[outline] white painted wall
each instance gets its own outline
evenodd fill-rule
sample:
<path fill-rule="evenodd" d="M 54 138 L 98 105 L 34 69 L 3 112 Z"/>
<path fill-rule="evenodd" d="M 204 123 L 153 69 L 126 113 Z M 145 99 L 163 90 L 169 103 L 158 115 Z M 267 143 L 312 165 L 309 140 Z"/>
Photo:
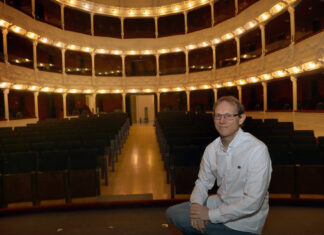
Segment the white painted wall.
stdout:
<path fill-rule="evenodd" d="M 145 114 L 145 107 L 147 107 L 148 111 L 148 119 L 149 123 L 153 123 L 153 122 L 155 118 L 155 114 L 154 107 L 155 109 L 154 102 L 154 95 L 136 95 L 136 109 L 137 123 L 140 123 L 140 119 L 144 124 Z"/>

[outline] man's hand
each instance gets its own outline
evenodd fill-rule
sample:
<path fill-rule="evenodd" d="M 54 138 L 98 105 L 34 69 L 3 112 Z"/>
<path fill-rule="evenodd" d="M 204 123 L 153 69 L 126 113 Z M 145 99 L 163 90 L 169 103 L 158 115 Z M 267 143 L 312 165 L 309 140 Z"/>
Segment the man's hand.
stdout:
<path fill-rule="evenodd" d="M 206 221 L 209 221 L 209 214 L 208 216 L 209 209 L 206 207 L 196 203 L 193 203 L 190 208 L 190 218 L 193 219 L 198 219 Z"/>
<path fill-rule="evenodd" d="M 208 213 L 209 209 L 206 207 L 195 203 L 191 205 L 190 210 L 190 215 L 191 223 L 192 227 L 203 233 L 205 232 L 205 228 L 208 223 L 209 219 Z"/>
<path fill-rule="evenodd" d="M 208 221 L 204 221 L 199 219 L 191 219 L 191 226 L 195 229 L 201 232 L 201 233 L 205 233 L 205 228 L 208 223 Z"/>

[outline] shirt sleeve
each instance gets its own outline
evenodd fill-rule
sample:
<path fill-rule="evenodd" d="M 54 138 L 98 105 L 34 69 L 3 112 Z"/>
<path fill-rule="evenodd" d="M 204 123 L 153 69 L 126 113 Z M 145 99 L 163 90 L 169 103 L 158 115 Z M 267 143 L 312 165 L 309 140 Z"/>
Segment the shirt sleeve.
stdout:
<path fill-rule="evenodd" d="M 250 158 L 248 170 L 247 180 L 243 190 L 243 196 L 236 201 L 232 203 L 228 204 L 222 203 L 218 208 L 209 210 L 209 217 L 212 223 L 224 223 L 244 217 L 250 215 L 254 213 L 260 209 L 266 197 L 270 181 L 272 168 L 271 167 L 271 163 L 268 151 L 266 146 L 263 148 L 258 148 L 258 150 L 254 152 L 254 157 Z"/>
<path fill-rule="evenodd" d="M 211 145 L 205 149 L 200 166 L 200 168 L 198 176 L 198 178 L 195 183 L 195 186 L 193 190 L 190 198 L 190 202 L 193 203 L 197 203 L 203 205 L 206 200 L 208 196 L 208 190 L 210 190 L 213 186 L 215 182 L 215 177 L 211 170 L 210 163 L 210 157 L 214 155 L 215 151 L 214 152 Z"/>

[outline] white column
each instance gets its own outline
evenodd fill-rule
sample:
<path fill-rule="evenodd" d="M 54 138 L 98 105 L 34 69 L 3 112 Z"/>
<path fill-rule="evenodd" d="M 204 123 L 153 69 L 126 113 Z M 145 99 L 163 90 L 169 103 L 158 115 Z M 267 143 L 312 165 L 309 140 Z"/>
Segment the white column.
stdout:
<path fill-rule="evenodd" d="M 238 94 L 239 102 L 242 103 L 242 86 L 237 86 L 238 92 Z"/>
<path fill-rule="evenodd" d="M 159 75 L 159 54 L 157 54 L 155 55 L 156 61 L 156 76 L 158 79 Z"/>
<path fill-rule="evenodd" d="M 187 19 L 187 13 L 185 10 L 184 14 L 184 18 L 185 28 L 185 34 L 189 33 L 188 32 L 188 28 Z"/>
<path fill-rule="evenodd" d="M 126 73 L 125 62 L 125 55 L 123 55 L 125 54 L 121 55 L 122 61 L 122 76 L 123 78 L 126 77 Z"/>
<path fill-rule="evenodd" d="M 240 41 L 238 37 L 235 37 L 235 39 L 237 47 L 237 61 L 236 65 L 239 65 L 240 61 Z"/>
<path fill-rule="evenodd" d="M 187 103 L 187 110 L 189 113 L 190 109 L 190 91 L 186 91 Z"/>
<path fill-rule="evenodd" d="M 63 118 L 66 118 L 67 116 L 66 103 L 66 99 L 67 93 L 62 93 L 63 101 Z"/>
<path fill-rule="evenodd" d="M 158 38 L 158 17 L 154 17 L 155 25 L 155 38 Z"/>
<path fill-rule="evenodd" d="M 291 76 L 290 79 L 292 83 L 292 87 L 293 101 L 293 111 L 297 111 L 298 108 L 297 103 L 297 77 L 293 76 Z"/>
<path fill-rule="evenodd" d="M 90 21 L 91 19 L 90 23 L 91 21 L 91 35 L 94 36 L 94 14 L 92 11 L 90 15 Z"/>
<path fill-rule="evenodd" d="M 213 60 L 213 70 L 216 70 L 216 45 L 212 45 L 211 48 L 212 46 Z"/>
<path fill-rule="evenodd" d="M 2 30 L 3 42 L 3 47 L 4 57 L 4 61 L 7 65 L 8 63 L 8 54 L 7 39 L 8 29 L 4 29 Z"/>
<path fill-rule="evenodd" d="M 61 24 L 63 31 L 65 29 L 64 16 L 64 7 L 65 7 L 62 3 L 61 8 Z"/>
<path fill-rule="evenodd" d="M 263 107 L 264 111 L 267 111 L 268 110 L 267 103 L 267 84 L 266 82 L 262 82 L 263 90 L 263 104 L 264 102 Z"/>
<path fill-rule="evenodd" d="M 91 54 L 92 68 L 92 77 L 95 77 L 95 54 L 94 50 Z"/>
<path fill-rule="evenodd" d="M 290 22 L 291 38 L 291 44 L 294 44 L 295 42 L 295 15 L 294 13 L 295 9 L 291 6 L 289 6 L 288 9 L 290 16 Z"/>
<path fill-rule="evenodd" d="M 4 98 L 5 115 L 5 118 L 8 122 L 9 120 L 9 106 L 8 99 L 8 95 L 10 91 L 8 88 L 3 90 Z"/>
<path fill-rule="evenodd" d="M 91 101 L 92 105 L 91 109 L 93 113 L 94 114 L 98 113 L 96 111 L 96 93 L 94 93 L 94 95 L 93 93 L 91 97 L 92 99 L 91 98 L 92 102 Z"/>
<path fill-rule="evenodd" d="M 265 45 L 266 47 L 265 43 L 266 45 L 265 40 L 265 26 L 262 24 L 259 25 L 261 31 L 261 35 L 262 51 L 262 55 L 260 56 L 265 56 L 266 49 Z"/>
<path fill-rule="evenodd" d="M 66 73 L 66 71 L 65 66 L 66 68 L 65 63 L 65 53 L 66 49 L 64 48 L 63 47 L 61 51 L 62 55 L 62 72 L 64 76 Z"/>
<path fill-rule="evenodd" d="M 157 112 L 160 112 L 160 93 L 158 92 L 156 93 L 157 97 Z"/>
<path fill-rule="evenodd" d="M 39 92 L 37 91 L 32 93 L 34 94 L 34 102 L 35 116 L 38 120 L 39 119 L 39 115 L 38 102 L 38 98 Z"/>
<path fill-rule="evenodd" d="M 126 112 L 126 93 L 122 93 L 122 108 L 123 112 Z"/>
<path fill-rule="evenodd" d="M 38 42 L 37 41 L 33 41 L 33 66 L 36 71 L 37 69 L 37 46 Z"/>
<path fill-rule="evenodd" d="M 238 14 L 238 0 L 235 0 L 235 14 Z"/>
<path fill-rule="evenodd" d="M 213 2 L 210 2 L 211 12 L 211 27 L 215 26 L 214 25 L 214 6 Z"/>
<path fill-rule="evenodd" d="M 190 74 L 189 73 L 189 62 L 188 53 L 189 55 L 188 50 L 183 51 L 185 52 L 185 56 L 186 66 L 186 75 Z"/>
<path fill-rule="evenodd" d="M 213 89 L 214 95 L 214 103 L 217 102 L 218 97 L 217 94 L 217 90 L 218 92 L 217 88 L 215 88 Z"/>
<path fill-rule="evenodd" d="M 120 18 L 121 22 L 121 37 L 123 40 L 124 36 L 124 18 L 122 17 Z"/>
<path fill-rule="evenodd" d="M 32 15 L 34 19 L 36 17 L 35 8 L 35 0 L 32 0 L 31 4 L 32 6 Z"/>

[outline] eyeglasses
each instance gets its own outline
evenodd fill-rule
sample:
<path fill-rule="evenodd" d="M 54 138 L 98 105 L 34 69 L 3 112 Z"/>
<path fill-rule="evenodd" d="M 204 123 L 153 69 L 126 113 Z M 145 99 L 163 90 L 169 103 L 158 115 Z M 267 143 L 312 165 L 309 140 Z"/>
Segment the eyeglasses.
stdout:
<path fill-rule="evenodd" d="M 240 115 L 239 113 L 235 114 L 231 114 L 229 113 L 221 114 L 217 113 L 213 115 L 214 119 L 218 120 L 222 120 L 221 119 L 223 116 L 225 120 L 233 120 L 234 118 L 235 117 Z"/>

